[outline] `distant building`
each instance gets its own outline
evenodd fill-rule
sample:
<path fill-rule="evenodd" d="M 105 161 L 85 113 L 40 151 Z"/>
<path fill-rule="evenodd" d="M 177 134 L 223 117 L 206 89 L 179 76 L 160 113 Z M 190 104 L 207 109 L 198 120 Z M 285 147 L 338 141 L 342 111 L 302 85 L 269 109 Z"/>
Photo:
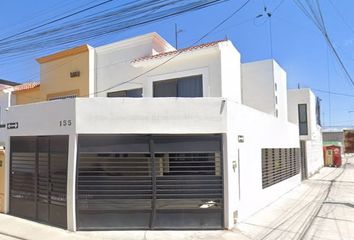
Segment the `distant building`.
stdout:
<path fill-rule="evenodd" d="M 326 145 L 337 145 L 343 147 L 344 147 L 344 129 L 350 129 L 348 128 L 324 128 L 322 131 L 323 140 L 323 144 Z M 344 150 L 343 148 L 342 150 Z"/>

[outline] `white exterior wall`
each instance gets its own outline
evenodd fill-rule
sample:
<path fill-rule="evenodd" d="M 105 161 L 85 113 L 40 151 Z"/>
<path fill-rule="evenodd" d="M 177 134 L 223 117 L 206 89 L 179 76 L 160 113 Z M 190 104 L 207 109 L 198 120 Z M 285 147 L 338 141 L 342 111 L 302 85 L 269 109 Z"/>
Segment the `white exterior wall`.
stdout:
<path fill-rule="evenodd" d="M 316 110 L 316 97 L 310 89 L 292 89 L 288 91 L 288 115 L 289 121 L 298 125 L 298 104 L 307 104 L 307 113 L 308 131 L 308 135 L 300 136 L 300 140 L 306 141 L 307 174 L 308 178 L 309 177 L 316 173 L 319 169 L 323 167 L 323 158 L 322 139 L 321 126 L 317 125 Z"/>
<path fill-rule="evenodd" d="M 144 35 L 138 37 L 125 40 L 95 48 L 95 56 L 96 73 L 95 78 L 96 84 L 96 96 L 102 97 L 106 97 L 108 92 L 109 92 L 139 88 L 143 87 L 143 79 L 138 79 L 120 86 L 118 86 L 120 83 L 134 78 L 143 72 L 143 69 L 137 69 L 131 65 L 131 61 L 140 58 L 150 56 L 157 53 L 174 50 L 171 46 L 155 33 L 152 33 Z"/>
<path fill-rule="evenodd" d="M 223 135 L 225 188 L 225 228 L 232 228 L 234 224 L 234 212 L 238 211 L 240 219 L 244 218 L 263 207 L 299 183 L 299 177 L 297 176 L 263 190 L 262 187 L 261 148 L 283 148 L 298 147 L 299 142 L 296 126 L 261 112 L 222 98 L 141 98 L 137 99 L 127 98 L 78 98 L 52 101 L 11 107 L 8 113 L 7 122 L 19 122 L 19 129 L 7 130 L 7 151 L 9 151 L 9 136 L 63 135 L 69 135 L 70 145 L 69 149 L 68 180 L 67 190 L 68 194 L 68 229 L 75 231 L 75 183 L 77 135 L 82 134 L 206 134 L 215 133 Z M 72 120 L 71 126 L 60 127 L 59 120 Z M 238 135 L 244 135 L 245 143 L 237 143 Z M 8 183 L 10 169 L 6 169 Z M 8 184 L 6 184 L 7 197 L 9 189 Z M 8 199 L 6 199 L 7 206 L 6 211 L 8 211 Z M 7 154 L 7 164 L 9 161 L 9 154 Z"/>
<path fill-rule="evenodd" d="M 248 217 L 295 187 L 301 182 L 300 174 L 264 189 L 262 187 L 262 148 L 299 148 L 299 139 L 297 126 L 286 121 L 274 117 L 246 106 L 228 102 L 228 135 L 234 140 L 228 148 L 228 164 L 232 166 L 232 161 L 238 161 L 238 169 L 229 176 L 229 181 L 232 181 L 232 188 L 233 194 L 231 197 L 230 213 L 238 209 L 238 219 L 241 220 Z M 239 143 L 234 139 L 237 139 L 238 135 L 244 136 L 244 143 Z M 238 191 L 237 185 L 241 186 Z"/>
<path fill-rule="evenodd" d="M 153 82 L 158 81 L 171 79 L 185 77 L 193 75 L 202 75 L 203 81 L 203 97 L 221 97 L 222 93 L 221 77 L 221 70 L 220 51 L 216 46 L 215 48 L 197 50 L 191 54 L 182 54 L 155 70 L 143 76 L 139 80 L 143 85 L 143 93 L 144 97 L 153 97 Z M 136 64 L 137 68 L 144 72 L 166 61 L 170 57 L 152 61 L 142 64 Z"/>
<path fill-rule="evenodd" d="M 5 92 L 1 92 L 0 95 L 0 124 L 6 124 L 6 116 L 8 108 L 14 104 L 15 102 L 15 98 L 11 93 L 11 91 L 7 91 Z M 0 146 L 4 146 L 5 145 L 6 137 L 6 132 L 5 128 L 0 128 Z"/>
<path fill-rule="evenodd" d="M 322 168 L 324 164 L 323 147 L 323 143 L 322 138 L 321 129 L 319 126 L 313 135 L 312 134 L 312 139 L 307 141 L 306 140 L 307 168 L 307 176 L 309 177 L 313 175 L 318 172 L 320 168 Z"/>
<path fill-rule="evenodd" d="M 223 108 L 224 100 L 217 98 L 150 98 L 146 99 L 142 98 L 96 98 L 92 99 L 76 99 L 76 131 L 80 134 L 108 134 L 115 133 L 138 134 L 151 134 L 155 133 L 164 134 L 222 133 L 224 133 L 226 128 L 225 111 Z"/>
<path fill-rule="evenodd" d="M 9 188 L 10 136 L 35 136 L 58 135 L 69 135 L 67 198 L 67 221 L 69 230 L 76 231 L 75 195 L 77 150 L 77 135 L 86 133 L 95 134 L 118 134 L 122 133 L 139 134 L 157 133 L 166 134 L 189 134 L 226 133 L 226 115 L 225 100 L 220 98 L 201 98 L 191 99 L 185 98 L 135 99 L 113 98 L 79 98 L 75 99 L 67 99 L 23 105 L 14 106 L 9 109 L 6 122 L 19 122 L 18 129 L 6 130 L 5 197 L 5 213 L 9 212 Z M 71 120 L 71 126 L 59 126 L 62 120 Z"/>
<path fill-rule="evenodd" d="M 241 66 L 240 61 L 241 63 L 241 58 L 240 54 L 237 50 L 232 44 L 231 42 L 221 44 L 220 48 L 221 66 L 221 79 L 222 79 L 221 83 L 222 87 L 221 92 L 221 97 L 227 98 L 230 100 L 235 101 L 239 103 L 242 101 L 241 97 Z"/>
<path fill-rule="evenodd" d="M 308 89 L 291 89 L 289 90 L 288 91 L 288 118 L 289 122 L 291 122 L 297 125 L 299 124 L 298 113 L 298 105 L 301 104 L 307 104 L 307 112 L 308 132 L 309 134 L 305 136 L 300 136 L 301 140 L 307 140 L 311 139 L 312 133 L 312 126 L 311 122 L 313 116 L 311 116 L 311 105 L 310 90 Z"/>
<path fill-rule="evenodd" d="M 288 111 L 287 100 L 288 102 L 287 95 L 287 75 L 283 68 L 275 61 L 273 60 L 274 82 L 277 86 L 277 89 L 275 89 L 275 95 L 277 99 L 277 102 L 275 103 L 275 107 L 278 111 L 278 118 L 280 118 L 286 121 L 288 121 Z"/>
<path fill-rule="evenodd" d="M 276 116 L 276 109 L 278 113 L 278 118 L 285 120 L 287 120 L 287 88 L 286 73 L 273 59 L 241 64 L 242 88 L 242 103 L 248 106 L 269 114 L 275 116 Z M 275 83 L 277 86 L 277 90 L 275 90 Z"/>
<path fill-rule="evenodd" d="M 236 49 L 229 40 L 207 48 L 193 50 L 192 52 L 184 52 L 169 60 L 172 56 L 163 57 L 155 59 L 151 59 L 134 63 L 130 63 L 135 59 L 152 55 L 151 51 L 152 46 L 143 42 L 139 45 L 132 47 L 123 48 L 119 45 L 115 46 L 104 46 L 96 49 L 96 57 L 97 73 L 96 77 L 98 96 L 106 96 L 108 92 L 138 88 L 143 88 L 143 97 L 153 97 L 153 82 L 196 75 L 203 75 L 203 97 L 225 97 L 237 102 L 241 102 L 240 55 Z M 149 72 L 142 76 L 136 77 L 145 72 Z M 160 66 L 156 69 L 151 71 L 155 66 Z M 122 83 L 133 79 L 133 81 L 126 83 Z"/>

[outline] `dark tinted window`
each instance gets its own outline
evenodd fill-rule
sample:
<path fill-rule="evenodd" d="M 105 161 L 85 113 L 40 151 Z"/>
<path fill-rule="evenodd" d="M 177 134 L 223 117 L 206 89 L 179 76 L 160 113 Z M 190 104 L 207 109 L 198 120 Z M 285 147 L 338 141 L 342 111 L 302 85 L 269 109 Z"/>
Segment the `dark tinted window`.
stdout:
<path fill-rule="evenodd" d="M 320 101 L 322 101 L 318 98 L 316 98 L 316 120 L 318 125 L 321 125 L 321 122 L 320 111 L 321 113 L 320 108 Z"/>
<path fill-rule="evenodd" d="M 162 81 L 154 82 L 154 97 L 203 97 L 203 90 L 202 75 L 198 75 L 196 76 L 192 76 L 176 79 L 166 80 Z"/>
<path fill-rule="evenodd" d="M 307 105 L 305 104 L 299 104 L 298 107 L 299 125 L 299 131 L 300 135 L 306 135 L 308 134 L 308 130 L 307 113 Z"/>
<path fill-rule="evenodd" d="M 137 88 L 139 89 L 135 89 L 119 91 L 107 93 L 107 97 L 126 97 L 137 98 L 142 97 L 142 88 Z"/>
<path fill-rule="evenodd" d="M 163 81 L 155 82 L 154 85 L 154 97 L 177 97 L 177 80 L 165 80 L 167 81 Z"/>

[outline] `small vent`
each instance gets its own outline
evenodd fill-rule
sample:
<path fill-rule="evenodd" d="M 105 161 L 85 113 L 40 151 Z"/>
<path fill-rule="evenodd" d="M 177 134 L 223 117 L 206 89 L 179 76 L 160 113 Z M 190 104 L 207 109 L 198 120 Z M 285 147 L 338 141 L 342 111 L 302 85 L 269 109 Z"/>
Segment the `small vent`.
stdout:
<path fill-rule="evenodd" d="M 72 71 L 74 72 L 70 72 L 70 76 L 71 78 L 80 77 L 80 71 Z"/>
<path fill-rule="evenodd" d="M 76 95 L 67 95 L 63 96 L 60 96 L 54 97 L 47 99 L 50 101 L 64 99 L 72 98 L 76 98 L 78 96 Z"/>

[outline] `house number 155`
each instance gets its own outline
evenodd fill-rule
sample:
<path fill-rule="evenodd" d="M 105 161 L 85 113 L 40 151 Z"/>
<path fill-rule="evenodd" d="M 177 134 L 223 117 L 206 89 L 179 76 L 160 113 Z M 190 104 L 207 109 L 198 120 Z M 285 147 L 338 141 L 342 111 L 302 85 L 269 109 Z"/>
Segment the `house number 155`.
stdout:
<path fill-rule="evenodd" d="M 70 120 L 60 120 L 59 125 L 60 127 L 71 126 L 72 125 L 72 121 Z"/>

